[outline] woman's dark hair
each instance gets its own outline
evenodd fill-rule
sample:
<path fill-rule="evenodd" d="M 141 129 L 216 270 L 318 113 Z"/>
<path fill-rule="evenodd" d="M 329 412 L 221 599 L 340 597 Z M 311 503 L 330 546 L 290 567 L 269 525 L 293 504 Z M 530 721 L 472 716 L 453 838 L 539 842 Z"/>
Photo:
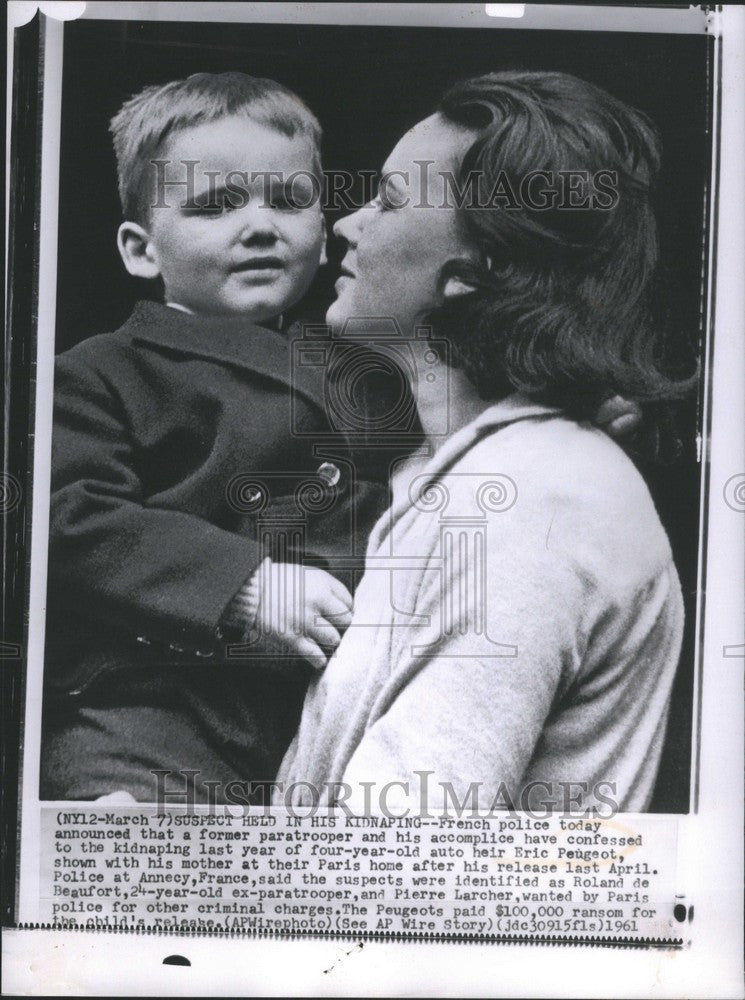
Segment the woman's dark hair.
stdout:
<path fill-rule="evenodd" d="M 430 316 L 437 335 L 450 340 L 453 364 L 463 369 L 484 399 L 494 400 L 516 390 L 561 407 L 580 420 L 594 415 L 601 400 L 617 393 L 644 403 L 673 399 L 689 388 L 693 379 L 677 380 L 662 370 L 662 334 L 653 319 L 651 305 L 658 253 L 656 223 L 649 197 L 661 162 L 657 130 L 646 117 L 592 84 L 559 72 L 496 72 L 464 81 L 447 91 L 438 110 L 446 119 L 478 134 L 460 166 L 457 182 L 461 195 L 475 182 L 459 209 L 467 237 L 481 252 L 477 262 L 458 262 L 456 274 L 476 291 L 447 301 Z"/>

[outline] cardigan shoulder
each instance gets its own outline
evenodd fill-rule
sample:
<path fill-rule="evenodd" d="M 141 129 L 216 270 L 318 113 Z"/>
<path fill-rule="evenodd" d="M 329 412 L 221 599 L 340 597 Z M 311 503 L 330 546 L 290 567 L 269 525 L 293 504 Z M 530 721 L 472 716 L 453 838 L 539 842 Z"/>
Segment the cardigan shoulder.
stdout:
<path fill-rule="evenodd" d="M 644 478 L 620 446 L 602 430 L 560 417 L 543 421 L 525 421 L 507 428 L 493 439 L 496 467 L 512 474 L 516 486 L 515 521 L 520 524 L 520 507 L 527 521 L 532 521 L 547 550 L 569 556 L 577 566 L 603 584 L 602 589 L 624 602 L 629 593 L 645 587 L 653 579 L 672 570 L 672 550 Z M 476 449 L 468 461 L 477 463 L 483 458 Z"/>
<path fill-rule="evenodd" d="M 435 480 L 448 502 L 435 516 L 421 517 L 427 502 L 420 502 L 407 520 L 411 531 L 429 534 L 433 544 L 451 515 L 483 521 L 486 531 L 486 545 L 504 562 L 506 553 L 514 550 L 514 562 L 534 556 L 569 560 L 579 573 L 594 580 L 606 594 L 622 600 L 673 565 L 670 545 L 644 479 L 624 451 L 600 429 L 578 424 L 557 414 L 535 419 L 517 420 L 486 435 L 470 447 Z M 422 484 L 429 483 L 429 477 L 422 476 Z"/>

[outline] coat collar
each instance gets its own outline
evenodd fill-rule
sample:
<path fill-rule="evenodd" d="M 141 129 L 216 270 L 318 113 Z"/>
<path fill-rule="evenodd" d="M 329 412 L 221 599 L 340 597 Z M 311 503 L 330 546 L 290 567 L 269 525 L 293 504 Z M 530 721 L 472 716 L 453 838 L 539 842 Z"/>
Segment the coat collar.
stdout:
<path fill-rule="evenodd" d="M 292 342 L 302 334 L 298 323 L 284 332 L 253 324 L 239 317 L 212 317 L 198 316 L 151 301 L 139 301 L 124 328 L 135 342 L 188 356 L 201 357 L 252 372 L 293 387 L 323 407 L 325 373 L 322 367 L 292 365 Z"/>

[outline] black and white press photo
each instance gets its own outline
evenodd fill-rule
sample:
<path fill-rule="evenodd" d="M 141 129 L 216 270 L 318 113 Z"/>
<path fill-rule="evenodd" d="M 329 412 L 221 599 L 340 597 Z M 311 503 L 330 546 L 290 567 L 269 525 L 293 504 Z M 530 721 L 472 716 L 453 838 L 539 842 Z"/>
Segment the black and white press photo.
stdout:
<path fill-rule="evenodd" d="M 479 978 L 483 992 L 513 990 L 517 942 L 570 960 L 565 944 L 584 944 L 591 964 L 613 953 L 636 996 L 662 954 L 678 957 L 651 995 L 674 996 L 680 975 L 740 921 L 738 862 L 724 882 L 721 855 L 702 860 L 703 845 L 734 836 L 743 788 L 725 789 L 737 766 L 736 686 L 741 673 L 742 421 L 741 319 L 732 250 L 743 241 L 727 159 L 737 134 L 727 82 L 738 17 L 702 8 L 431 4 L 86 4 L 83 15 L 43 13 L 15 32 L 15 115 L 25 101 L 38 130 L 14 120 L 10 314 L 13 420 L 28 420 L 29 437 L 9 454 L 28 558 L 18 579 L 18 677 L 13 683 L 20 812 L 12 922 L 25 934 L 119 934 L 196 935 L 188 947 L 302 947 L 472 948 L 505 954 L 504 983 Z M 721 996 L 736 992 L 733 947 L 718 979 Z M 548 964 L 522 993 L 547 996 Z M 425 988 L 425 968 L 401 973 L 409 991 Z"/>
<path fill-rule="evenodd" d="M 432 28 L 255 26 L 234 28 L 228 41 L 219 25 L 144 25 L 80 21 L 67 27 L 72 42 L 62 92 L 59 263 L 41 799 L 90 801 L 120 792 L 145 803 L 177 790 L 199 802 L 256 799 L 253 787 L 282 775 L 322 786 L 344 779 L 412 781 L 419 769 L 463 792 L 477 781 L 481 803 L 616 797 L 616 809 L 685 812 L 689 809 L 699 495 L 695 418 L 702 391 L 701 268 L 708 103 L 704 37 L 572 36 L 557 59 L 552 35 L 531 33 L 496 51 L 491 36 Z M 243 658 L 217 634 L 245 642 L 256 617 L 266 633 Z M 300 41 L 289 65 L 276 64 L 287 31 Z M 297 614 L 270 596 L 296 585 Z M 293 555 L 294 518 L 306 520 L 303 552 Z M 669 87 L 654 88 L 660 57 L 669 65 Z M 290 504 L 304 483 L 322 499 Z M 464 556 L 446 559 L 443 544 L 467 545 Z M 343 99 L 330 80 L 349 79 Z M 261 532 L 278 534 L 264 553 Z M 477 520 L 469 536 L 457 518 Z"/>

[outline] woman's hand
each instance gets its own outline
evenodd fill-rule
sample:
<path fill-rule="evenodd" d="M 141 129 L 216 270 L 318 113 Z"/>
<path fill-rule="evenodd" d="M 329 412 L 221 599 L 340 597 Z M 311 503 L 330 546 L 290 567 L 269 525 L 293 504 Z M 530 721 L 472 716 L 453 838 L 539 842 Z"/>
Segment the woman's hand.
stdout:
<path fill-rule="evenodd" d="M 642 416 L 641 407 L 636 402 L 617 395 L 608 399 L 602 403 L 594 419 L 594 423 L 601 428 L 610 436 L 615 439 L 623 439 L 634 433 L 640 427 Z"/>

